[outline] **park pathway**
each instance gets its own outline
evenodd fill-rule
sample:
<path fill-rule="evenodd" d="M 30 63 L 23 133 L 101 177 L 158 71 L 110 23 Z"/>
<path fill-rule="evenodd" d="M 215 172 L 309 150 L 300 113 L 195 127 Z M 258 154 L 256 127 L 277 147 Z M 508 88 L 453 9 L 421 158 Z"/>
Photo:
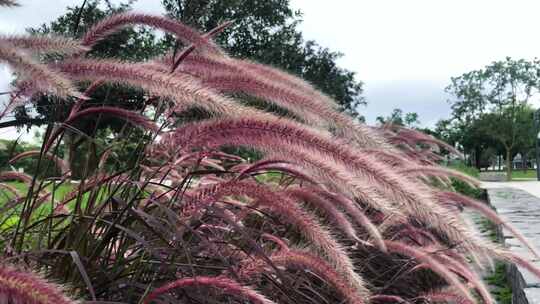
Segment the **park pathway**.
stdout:
<path fill-rule="evenodd" d="M 504 220 L 510 223 L 517 229 L 533 244 L 535 248 L 540 249 L 540 182 L 533 181 L 529 182 L 482 183 L 487 190 L 490 202 Z M 540 304 L 540 279 L 530 273 L 526 270 L 511 264 L 507 270 L 512 287 L 513 293 L 513 304 Z M 502 240 L 507 247 L 512 251 L 531 260 L 535 265 L 540 266 L 540 260 L 535 260 L 525 247 L 507 231 L 503 229 L 501 236 Z"/>

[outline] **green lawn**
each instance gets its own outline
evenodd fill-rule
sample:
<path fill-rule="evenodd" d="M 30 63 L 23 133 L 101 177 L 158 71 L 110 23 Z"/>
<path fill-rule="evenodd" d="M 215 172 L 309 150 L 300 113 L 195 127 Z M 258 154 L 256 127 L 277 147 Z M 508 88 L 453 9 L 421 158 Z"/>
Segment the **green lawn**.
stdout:
<path fill-rule="evenodd" d="M 0 229 L 7 229 L 17 224 L 19 217 L 17 214 L 22 210 L 23 204 L 21 203 L 12 210 L 15 212 L 8 214 L 0 214 Z M 64 183 L 55 187 L 54 196 L 54 201 L 58 203 L 62 201 L 66 196 L 68 194 L 77 188 L 77 184 Z M 52 197 L 51 197 L 32 212 L 32 218 L 37 219 L 41 218 L 41 217 L 50 215 L 52 210 L 51 201 L 52 203 Z M 0 188 L 0 208 L 13 199 L 14 195 L 10 192 Z M 5 182 L 8 184 L 16 188 L 24 198 L 28 192 L 28 185 L 21 182 Z M 90 191 L 83 194 L 81 201 L 81 208 L 85 208 L 87 204 L 90 193 Z M 66 206 L 69 210 L 73 210 L 78 199 L 72 199 Z M 101 189 L 97 200 L 105 195 L 105 189 Z M 44 188 L 48 191 L 53 191 L 53 185 L 51 184 Z"/>
<path fill-rule="evenodd" d="M 522 170 L 514 170 L 512 173 L 512 179 L 536 179 L 537 175 L 536 174 L 536 170 L 528 170 L 525 172 Z"/>
<path fill-rule="evenodd" d="M 4 230 L 16 226 L 19 220 L 19 214 L 22 209 L 23 204 L 22 203 L 12 209 L 14 213 L 10 212 L 6 212 L 6 214 L 0 215 L 0 229 Z M 52 208 L 50 199 L 40 205 L 33 213 L 32 216 L 35 219 L 45 216 L 51 213 Z M 57 186 L 54 195 L 56 201 L 60 201 L 63 197 L 73 189 L 73 186 L 69 184 L 62 184 L 64 185 Z M 21 182 L 7 182 L 5 183 L 15 188 L 19 191 L 21 196 L 26 196 L 28 192 L 28 185 Z M 14 194 L 4 189 L 0 189 L 0 207 L 3 206 L 14 198 Z M 49 191 L 52 191 L 53 187 L 52 185 L 45 188 Z"/>
<path fill-rule="evenodd" d="M 453 164 L 448 167 L 450 168 L 459 171 L 472 177 L 478 178 L 479 176 L 479 170 L 473 167 L 468 166 L 460 162 L 459 163 Z"/>
<path fill-rule="evenodd" d="M 74 187 L 72 184 L 63 184 L 56 187 L 55 194 L 55 199 L 58 200 L 62 199 L 67 193 L 71 192 Z M 9 185 L 14 187 L 19 191 L 21 195 L 25 196 L 28 191 L 28 185 L 22 182 L 5 182 Z M 0 207 L 15 196 L 12 193 L 3 189 L 0 189 Z M 53 191 L 53 186 L 52 184 L 44 188 L 48 191 Z"/>

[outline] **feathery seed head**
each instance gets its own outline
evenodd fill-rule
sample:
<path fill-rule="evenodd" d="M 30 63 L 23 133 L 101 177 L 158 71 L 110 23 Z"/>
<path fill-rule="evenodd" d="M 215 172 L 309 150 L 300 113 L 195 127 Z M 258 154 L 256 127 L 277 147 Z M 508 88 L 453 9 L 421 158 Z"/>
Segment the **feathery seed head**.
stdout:
<path fill-rule="evenodd" d="M 246 286 L 242 286 L 237 282 L 231 279 L 222 276 L 216 277 L 197 276 L 190 278 L 184 278 L 174 281 L 152 291 L 144 300 L 143 304 L 150 304 L 155 299 L 161 295 L 166 293 L 171 290 L 178 289 L 189 289 L 199 287 L 214 288 L 223 294 L 247 300 L 254 304 L 275 304 L 274 302 L 268 299 L 251 288 Z"/>
<path fill-rule="evenodd" d="M 47 304 L 51 303 L 66 304 L 75 304 L 76 302 L 71 300 L 64 295 L 60 288 L 33 274 L 23 271 L 18 270 L 11 266 L 4 265 L 0 265 L 0 299 L 7 300 L 8 303 L 26 303 Z"/>

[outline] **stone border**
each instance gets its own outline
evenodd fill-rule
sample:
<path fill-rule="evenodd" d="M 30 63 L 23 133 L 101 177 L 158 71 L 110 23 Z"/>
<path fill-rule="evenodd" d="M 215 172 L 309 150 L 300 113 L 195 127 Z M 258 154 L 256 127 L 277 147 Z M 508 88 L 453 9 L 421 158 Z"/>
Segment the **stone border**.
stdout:
<path fill-rule="evenodd" d="M 525 269 L 512 263 L 506 263 L 506 275 L 510 283 L 512 290 L 512 304 L 536 304 L 540 303 L 540 279 Z M 518 251 L 517 253 L 523 252 L 522 245 L 513 236 L 508 234 L 502 227 L 501 225 L 496 225 L 496 232 L 498 241 L 504 246 L 508 248 L 512 251 Z M 497 208 L 492 204 L 490 194 L 486 190 L 487 204 L 497 212 Z M 536 265 L 540 266 L 540 265 L 537 261 Z"/>

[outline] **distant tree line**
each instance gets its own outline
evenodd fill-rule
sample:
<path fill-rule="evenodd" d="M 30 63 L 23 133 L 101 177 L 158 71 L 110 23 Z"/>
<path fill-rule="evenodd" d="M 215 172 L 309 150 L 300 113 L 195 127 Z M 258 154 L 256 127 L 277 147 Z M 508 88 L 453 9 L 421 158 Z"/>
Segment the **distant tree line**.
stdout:
<path fill-rule="evenodd" d="M 462 75 L 451 79 L 451 83 L 445 90 L 454 97 L 450 100 L 452 111 L 451 118 L 439 121 L 434 130 L 438 137 L 450 143 L 459 145 L 469 157 L 470 164 L 480 169 L 486 168 L 495 163 L 501 164 L 504 159 L 507 176 L 510 180 L 513 166 L 512 161 L 518 153 L 522 156 L 525 170 L 529 159 L 533 161 L 536 135 L 534 120 L 534 110 L 531 106 L 530 102 L 533 98 L 537 98 L 540 91 L 540 61 L 515 60 L 509 57 L 504 60 L 494 62 L 481 69 L 468 72 Z"/>

